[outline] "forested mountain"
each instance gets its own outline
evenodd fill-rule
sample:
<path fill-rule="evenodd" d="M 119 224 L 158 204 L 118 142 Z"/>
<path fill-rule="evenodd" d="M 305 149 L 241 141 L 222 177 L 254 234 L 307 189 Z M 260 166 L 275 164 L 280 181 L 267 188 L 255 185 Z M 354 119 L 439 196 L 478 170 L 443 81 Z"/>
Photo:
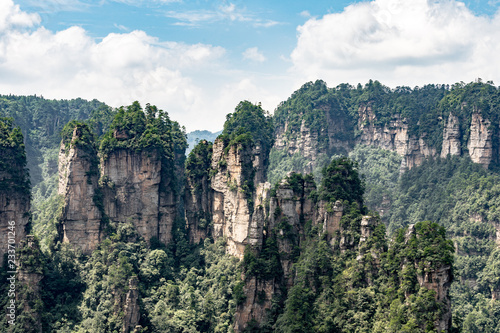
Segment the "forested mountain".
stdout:
<path fill-rule="evenodd" d="M 188 138 L 182 126 L 154 106 L 135 103 L 115 110 L 95 100 L 50 101 L 39 97 L 0 96 L 0 115 L 12 118 L 1 118 L 0 214 L 6 235 L 10 219 L 22 230 L 16 239 L 18 264 L 15 326 L 4 315 L 0 323 L 9 332 L 434 332 L 498 332 L 500 328 L 500 241 L 499 204 L 500 90 L 488 82 L 389 89 L 375 80 L 356 87 L 344 84 L 330 89 L 322 80 L 305 84 L 271 114 L 247 101 L 241 101 L 227 117 L 222 133 L 212 140 L 202 136 L 186 157 Z M 4 249 L 1 307 L 10 305 L 8 252 Z"/>
<path fill-rule="evenodd" d="M 191 151 L 198 143 L 199 141 L 206 140 L 212 142 L 223 132 L 221 131 L 216 132 L 212 132 L 205 130 L 197 130 L 187 133 L 187 139 L 188 147 L 186 151 L 187 156 Z"/>

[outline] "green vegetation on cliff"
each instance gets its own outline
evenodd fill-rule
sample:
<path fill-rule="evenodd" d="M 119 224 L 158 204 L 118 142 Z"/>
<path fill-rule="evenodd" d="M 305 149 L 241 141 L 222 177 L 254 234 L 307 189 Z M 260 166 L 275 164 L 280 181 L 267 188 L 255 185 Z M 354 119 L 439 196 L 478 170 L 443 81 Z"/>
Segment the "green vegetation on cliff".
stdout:
<path fill-rule="evenodd" d="M 218 137 L 223 140 L 226 148 L 240 144 L 247 147 L 249 144 L 260 145 L 262 150 L 265 152 L 269 151 L 273 141 L 273 125 L 272 118 L 264 111 L 260 105 L 255 105 L 247 101 L 241 101 L 236 107 L 234 112 L 227 115 L 222 134 Z"/>
<path fill-rule="evenodd" d="M 25 146 L 23 140 L 23 136 L 20 128 L 14 126 L 12 118 L 0 118 L 0 149 L 1 153 L 0 166 L 0 192 L 7 194 L 12 194 L 16 192 L 29 195 L 30 191 L 30 181 L 26 164 L 27 164 L 26 159 Z"/>
<path fill-rule="evenodd" d="M 125 107 L 120 107 L 117 112 L 109 129 L 102 138 L 100 146 L 100 152 L 105 157 L 115 150 L 124 148 L 138 151 L 147 150 L 157 150 L 168 159 L 173 160 L 175 151 L 176 152 L 186 148 L 186 139 L 185 134 L 177 122 L 171 121 L 168 114 L 154 106 L 147 104 L 144 110 L 136 100 L 132 105 Z"/>
<path fill-rule="evenodd" d="M 323 130 L 328 120 L 327 113 L 338 120 L 341 125 L 338 130 L 334 135 L 335 139 L 348 140 L 350 135 L 353 130 L 353 119 L 348 116 L 350 104 L 350 96 L 346 101 L 346 92 L 349 93 L 350 86 L 345 85 L 339 86 L 338 90 L 327 88 L 325 81 L 319 80 L 315 82 L 309 82 L 305 84 L 298 90 L 294 92 L 290 98 L 280 104 L 276 109 L 274 116 L 275 125 L 284 129 L 286 123 L 287 125 L 285 136 L 289 138 L 300 136 L 302 124 L 317 136 L 318 143 L 324 146 L 328 144 L 328 134 Z"/>
<path fill-rule="evenodd" d="M 435 279 L 440 268 L 452 280 L 453 244 L 446 237 L 444 228 L 435 223 L 421 221 L 410 228 L 398 230 L 392 239 L 387 238 L 385 225 L 375 216 L 363 216 L 367 208 L 362 206 L 364 185 L 359 176 L 356 163 L 344 158 L 337 158 L 323 169 L 323 179 L 316 193 L 311 187 L 311 198 L 325 202 L 327 207 L 339 199 L 344 207 L 338 230 L 332 235 L 326 235 L 322 225 L 315 225 L 301 216 L 299 220 L 302 226 L 291 226 L 278 207 L 274 213 L 276 229 L 266 231 L 264 243 L 259 253 L 248 249 L 242 262 L 247 279 L 251 277 L 283 286 L 288 283 L 289 288 L 282 289 L 273 301 L 273 308 L 260 324 L 254 323 L 249 326 L 249 331 L 256 332 L 435 332 L 436 322 L 445 321 L 446 305 L 436 299 L 436 291 L 423 286 L 418 280 L 429 274 Z M 276 198 L 279 185 L 292 189 L 294 201 L 305 200 L 303 190 L 305 182 L 313 182 L 311 175 L 291 174 L 270 193 Z M 283 281 L 282 263 L 290 259 L 293 263 L 288 282 Z M 291 253 L 282 250 L 296 247 Z M 370 221 L 363 225 L 364 218 Z"/>
<path fill-rule="evenodd" d="M 52 149 L 58 149 L 61 141 L 60 132 L 67 123 L 72 120 L 88 120 L 95 126 L 96 132 L 100 135 L 108 126 L 107 120 L 111 117 L 112 112 L 108 106 L 96 100 L 88 101 L 79 98 L 71 100 L 49 100 L 42 97 L 34 96 L 26 96 L 0 95 L 0 116 L 12 117 L 16 125 L 20 127 L 25 137 L 27 160 L 27 166 L 30 171 L 31 181 L 34 186 L 46 178 L 42 173 L 43 163 L 51 163 L 49 157 L 45 154 Z M 57 171 L 57 167 L 49 172 L 51 175 Z"/>
<path fill-rule="evenodd" d="M 389 234 L 394 234 L 403 227 L 424 220 L 435 221 L 445 228 L 447 236 L 455 243 L 455 281 L 451 286 L 450 292 L 453 316 L 453 329 L 458 332 L 495 332 L 500 325 L 500 321 L 490 315 L 498 305 L 498 301 L 491 302 L 494 293 L 499 291 L 493 263 L 498 263 L 497 257 L 496 230 L 499 218 L 498 213 L 500 190 L 498 186 L 500 179 L 498 174 L 485 170 L 482 166 L 472 163 L 468 157 L 449 157 L 445 159 L 426 160 L 421 166 L 413 168 L 400 176 L 397 159 L 393 160 L 390 153 L 377 148 L 358 147 L 349 155 L 360 162 L 360 173 L 366 175 L 366 187 L 375 190 L 379 188 L 385 202 L 366 200 L 371 209 L 382 207 L 384 211 L 383 219 L 388 225 Z M 377 197 L 367 192 L 370 197 Z M 379 174 L 383 176 L 373 178 Z"/>
<path fill-rule="evenodd" d="M 186 163 L 186 176 L 188 177 L 195 189 L 200 189 L 202 180 L 208 181 L 210 177 L 211 166 L 212 152 L 212 143 L 205 140 L 202 140 L 192 149 L 187 158 Z"/>
<path fill-rule="evenodd" d="M 195 191 L 200 189 L 201 181 L 211 177 L 212 144 L 201 140 L 183 163 L 186 138 L 183 128 L 154 106 L 141 107 L 139 102 L 114 110 L 96 101 L 50 101 L 35 97 L 0 97 L 0 113 L 15 118 L 0 120 L 0 147 L 7 158 L 0 163 L 5 170 L 9 158 L 20 161 L 24 172 L 23 138 L 15 124 L 25 131 L 28 165 L 34 165 L 37 186 L 32 193 L 35 201 L 34 231 L 41 236 L 42 252 L 23 251 L 23 264 L 33 273 L 43 273 L 40 299 L 32 305 L 40 313 L 43 330 L 58 332 L 122 332 L 127 294 L 139 296 L 128 304 L 138 304 L 140 330 L 151 332 L 232 332 L 235 312 L 246 302 L 245 283 L 254 278 L 276 292 L 268 300 L 264 289 L 256 290 L 256 302 L 272 304 L 263 321 L 249 323 L 248 331 L 275 332 L 432 332 L 448 310 L 436 291 L 427 289 L 423 284 L 440 283 L 437 270 L 455 280 L 451 287 L 452 332 L 499 332 L 500 253 L 495 242 L 499 228 L 500 179 L 497 173 L 485 170 L 465 157 L 429 160 L 400 176 L 401 158 L 394 153 L 371 147 L 355 146 L 361 108 L 370 107 L 375 119 L 368 117 L 362 125 L 390 126 L 392 120 L 400 118 L 408 125 L 408 133 L 422 139 L 439 153 L 444 126 L 451 112 L 459 118 L 461 150 L 465 152 L 472 114 L 477 112 L 492 123 L 493 151 L 498 153 L 499 89 L 488 83 L 457 84 L 452 86 L 428 85 L 423 87 L 390 89 L 375 81 L 355 87 L 345 84 L 329 89 L 322 80 L 306 84 L 278 107 L 272 118 L 260 106 L 244 101 L 229 115 L 220 138 L 224 143 L 226 156 L 231 149 L 246 155 L 259 145 L 265 166 L 269 164 L 268 178 L 275 184 L 290 171 L 312 171 L 320 186 L 316 189 L 311 175 L 290 174 L 283 185 L 294 192 L 291 201 L 296 205 L 309 201 L 332 216 L 337 199 L 342 204 L 343 214 L 333 234 L 327 234 L 321 222 L 306 219 L 303 211 L 299 211 L 298 225 L 291 224 L 279 206 L 272 213 L 275 225 L 270 229 L 270 220 L 265 221 L 262 248 L 248 248 L 241 263 L 225 253 L 224 239 L 190 244 L 182 214 L 175 222 L 171 244 L 165 245 L 153 239 L 149 247 L 127 220 L 118 225 L 89 257 L 81 256 L 64 244 L 53 245 L 54 227 L 64 198 L 55 195 L 57 184 L 55 173 L 60 130 L 64 145 L 96 150 L 97 142 L 104 157 L 120 149 L 159 151 L 168 180 L 179 190 L 184 182 L 178 176 L 184 170 Z M 248 157 L 243 166 L 243 182 L 240 190 L 246 194 L 252 213 L 255 170 Z M 310 134 L 314 163 L 303 156 L 300 145 L 286 146 L 300 138 L 304 130 Z M 8 183 L 29 190 L 27 174 L 23 173 L 20 181 Z M 280 149 L 272 148 L 274 132 L 282 135 Z M 382 222 L 376 214 L 367 211 L 383 208 Z M 351 160 L 334 155 L 349 151 Z M 0 273 L 5 292 L 5 266 Z M 26 323 L 33 318 L 21 317 L 19 323 Z M 494 158 L 492 170 L 496 170 L 497 162 Z M 63 127 L 71 119 L 78 119 Z"/>

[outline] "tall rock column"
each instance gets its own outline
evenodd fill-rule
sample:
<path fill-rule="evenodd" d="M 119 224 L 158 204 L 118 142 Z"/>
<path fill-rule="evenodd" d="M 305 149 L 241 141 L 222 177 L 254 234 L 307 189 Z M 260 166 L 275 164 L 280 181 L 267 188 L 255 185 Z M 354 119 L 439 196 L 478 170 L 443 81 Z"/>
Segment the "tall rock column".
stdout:
<path fill-rule="evenodd" d="M 92 141 L 89 128 L 85 125 L 79 125 L 74 128 L 72 136 L 67 143 L 62 142 L 59 154 L 59 181 L 58 194 L 64 197 L 64 206 L 59 233 L 61 240 L 82 250 L 83 254 L 90 254 L 97 246 L 101 239 L 102 225 L 101 227 L 102 212 L 96 204 L 96 200 L 102 200 L 98 186 L 99 173 L 97 152 Z"/>
<path fill-rule="evenodd" d="M 102 178 L 107 179 L 108 185 L 105 191 L 104 203 L 105 211 L 111 221 L 117 223 L 132 222 L 139 234 L 148 241 L 153 237 L 160 239 L 159 215 L 160 201 L 161 163 L 156 151 L 148 151 L 136 152 L 129 149 L 118 149 L 111 152 L 107 158 L 102 161 Z"/>
<path fill-rule="evenodd" d="M 190 239 L 192 243 L 198 243 L 208 237 L 211 233 L 211 224 L 212 218 L 211 214 L 212 194 L 210 177 L 212 149 L 212 144 L 204 140 L 199 142 L 188 156 L 186 164 L 186 183 L 184 197 L 186 225 Z"/>
<path fill-rule="evenodd" d="M 227 251 L 231 254 L 242 259 L 246 245 L 259 242 L 259 239 L 254 239 L 254 237 L 261 237 L 261 235 L 252 236 L 250 232 L 255 203 L 255 198 L 249 197 L 255 194 L 249 194 L 249 190 L 248 182 L 254 182 L 253 168 L 252 150 L 239 146 L 233 146 L 226 149 L 222 140 L 216 140 L 213 146 L 212 165 L 212 169 L 217 171 L 211 180 L 211 187 L 213 191 L 213 199 L 212 208 L 214 228 L 214 238 L 224 237 L 223 236 L 227 238 Z"/>
<path fill-rule="evenodd" d="M 431 263 L 425 258 L 419 258 L 425 262 L 414 261 L 415 268 L 421 267 L 420 272 L 417 271 L 417 277 L 418 283 L 421 287 L 435 292 L 435 301 L 441 304 L 443 310 L 441 316 L 434 321 L 434 325 L 437 332 L 447 332 L 451 327 L 452 316 L 451 307 L 451 301 L 449 297 L 449 289 L 454 278 L 451 265 L 444 262 L 445 258 L 439 257 L 440 262 Z M 416 229 L 416 225 L 410 225 L 405 235 L 405 243 L 410 244 L 412 238 L 416 237 L 418 246 L 425 246 L 437 248 L 438 246 L 442 251 L 446 244 L 435 242 L 440 236 L 440 232 L 435 230 L 428 232 L 425 230 L 419 233 Z M 451 253 L 453 246 L 450 244 L 447 251 Z M 441 227 L 443 235 L 445 229 Z M 434 227 L 439 227 L 436 223 Z M 432 242 L 429 245 L 429 239 Z"/>
<path fill-rule="evenodd" d="M 41 288 L 40 283 L 43 278 L 43 265 L 42 254 L 40 250 L 38 242 L 32 235 L 28 235 L 25 240 L 21 241 L 19 260 L 20 263 L 18 271 L 19 290 L 16 294 L 16 298 L 22 309 L 22 316 L 18 325 L 22 326 L 23 332 L 30 333 L 42 333 L 42 324 L 41 317 L 42 313 L 41 294 Z"/>
<path fill-rule="evenodd" d="M 129 333 L 136 332 L 137 324 L 139 323 L 140 315 L 140 309 L 138 300 L 139 298 L 138 284 L 138 280 L 136 276 L 132 276 L 129 280 L 129 289 L 126 295 L 125 300 L 124 308 L 123 310 L 124 314 L 122 330 L 122 333 Z"/>
<path fill-rule="evenodd" d="M 25 148 L 23 142 L 23 137 L 19 128 L 14 128 L 10 120 L 0 118 L 0 235 L 0 264 L 3 263 L 4 255 L 10 249 L 17 248 L 22 240 L 25 238 L 29 228 L 30 214 L 30 185 L 28 172 L 26 168 L 26 161 Z"/>
<path fill-rule="evenodd" d="M 270 198 L 269 221 L 268 233 L 276 235 L 281 264 L 285 280 L 289 288 L 293 283 L 292 270 L 292 266 L 296 250 L 304 239 L 305 227 L 306 222 L 313 223 L 314 205 L 313 201 L 309 197 L 310 193 L 316 188 L 313 179 L 308 179 L 299 174 L 289 173 L 287 177 L 283 179 L 277 187 L 274 196 Z"/>
<path fill-rule="evenodd" d="M 441 154 L 441 158 L 445 158 L 449 155 L 454 156 L 460 156 L 461 154 L 460 132 L 459 123 L 458 117 L 454 115 L 450 112 L 447 122 L 443 130 L 443 140 Z"/>
<path fill-rule="evenodd" d="M 476 163 L 481 164 L 484 168 L 488 168 L 489 164 L 491 163 L 493 154 L 492 143 L 492 130 L 490 129 L 491 123 L 488 119 L 484 119 L 479 112 L 474 112 L 472 115 L 472 119 L 470 127 L 470 135 L 469 140 L 467 146 L 471 160 Z"/>

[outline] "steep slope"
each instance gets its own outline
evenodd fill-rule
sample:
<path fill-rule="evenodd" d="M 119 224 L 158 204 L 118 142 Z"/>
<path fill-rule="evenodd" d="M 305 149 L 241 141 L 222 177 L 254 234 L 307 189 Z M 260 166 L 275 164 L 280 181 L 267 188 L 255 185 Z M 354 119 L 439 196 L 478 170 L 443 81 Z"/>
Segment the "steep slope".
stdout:
<path fill-rule="evenodd" d="M 15 255 L 16 249 L 25 238 L 29 231 L 30 225 L 30 184 L 28 172 L 26 168 L 26 160 L 25 147 L 23 141 L 23 136 L 19 127 L 14 127 L 12 119 L 6 118 L 0 118 L 0 230 L 2 234 L 0 240 L 0 264 L 4 264 L 4 254 L 8 254 L 8 267 L 15 272 L 15 268 L 16 259 Z"/>
<path fill-rule="evenodd" d="M 349 331 L 351 327 L 380 328 L 392 323 L 392 331 L 396 332 L 403 328 L 447 330 L 451 327 L 450 301 L 448 295 L 449 286 L 453 278 L 451 268 L 453 247 L 444 238 L 444 229 L 434 224 L 417 224 L 417 230 L 430 228 L 438 232 L 425 234 L 409 231 L 398 253 L 388 252 L 389 244 L 399 240 L 390 241 L 385 238 L 385 229 L 376 216 L 363 216 L 367 211 L 363 204 L 363 186 L 354 164 L 345 158 L 336 160 L 323 170 L 323 180 L 318 190 L 312 177 L 290 174 L 272 189 L 269 183 L 263 183 L 265 171 L 262 144 L 256 144 L 259 134 L 254 128 L 244 127 L 252 117 L 243 116 L 248 111 L 258 117 L 260 110 L 247 104 L 243 109 L 241 106 L 230 116 L 226 128 L 235 127 L 239 136 L 226 132 L 211 145 L 203 140 L 188 157 L 188 186 L 186 190 L 188 231 L 195 242 L 209 235 L 215 238 L 222 237 L 227 240 L 226 251 L 242 259 L 245 282 L 235 315 L 234 331 L 327 331 L 334 327 L 341 331 Z M 338 299 L 345 299 L 370 289 L 372 310 L 363 321 L 352 323 L 342 313 L 347 305 L 332 305 L 324 292 L 333 288 Z M 413 254 L 417 236 L 428 240 L 430 248 L 426 253 Z M 399 318 L 388 310 L 392 302 L 408 302 Z M 373 293 L 375 289 L 393 289 L 399 291 L 382 302 L 383 294 Z M 335 321 L 324 327 L 326 312 L 335 313 Z M 296 304 L 314 304 L 314 308 L 298 309 Z M 427 311 L 429 315 L 419 318 L 419 311 Z M 344 278 L 359 271 L 360 277 Z M 389 265 L 394 267 L 389 271 L 379 269 Z M 347 295 L 337 290 L 350 290 Z M 412 286 L 405 291 L 404 284 Z M 406 275 L 399 276 L 402 268 Z M 367 311 L 360 303 L 360 310 Z M 409 265 L 416 268 L 403 269 Z"/>
<path fill-rule="evenodd" d="M 264 223 L 264 214 L 263 207 L 266 196 L 266 190 L 269 186 L 264 183 L 267 166 L 267 158 L 272 141 L 272 123 L 270 117 L 266 115 L 260 106 L 244 101 L 237 106 L 234 113 L 230 114 L 224 126 L 224 130 L 211 147 L 204 141 L 200 142 L 188 158 L 188 183 L 186 200 L 188 224 L 191 239 L 197 240 L 201 238 L 197 233 L 201 222 L 201 218 L 209 220 L 214 230 L 210 233 L 216 239 L 220 237 L 226 238 L 228 243 L 228 252 L 242 259 L 246 245 L 256 245 L 262 243 L 262 227 Z M 211 156 L 210 166 L 206 159 Z M 196 205 L 197 202 L 203 203 L 201 207 Z"/>
<path fill-rule="evenodd" d="M 388 89 L 375 81 L 355 88 L 344 84 L 331 90 L 321 81 L 307 84 L 279 107 L 272 118 L 258 105 L 243 101 L 229 114 L 222 134 L 212 143 L 202 139 L 189 155 L 184 168 L 186 137 L 179 125 L 154 106 L 142 107 L 137 103 L 116 110 L 113 123 L 100 139 L 94 127 L 73 121 L 64 129 L 60 149 L 60 192 L 59 241 L 39 250 L 36 239 L 30 237 L 24 252 L 20 278 L 27 286 L 28 294 L 19 298 L 30 317 L 19 321 L 19 330 L 35 327 L 44 331 L 87 332 L 135 331 L 216 332 L 246 331 L 265 332 L 414 332 L 475 331 L 496 332 L 499 294 L 498 269 L 497 175 L 489 171 L 497 168 L 498 133 L 497 88 L 485 84 Z M 365 204 L 383 209 L 382 216 L 368 210 Z M 348 153 L 360 163 L 336 155 Z M 302 175 L 291 171 L 313 171 L 313 175 Z M 20 140 L 12 129 L 6 137 Z M 361 173 L 366 171 L 367 193 Z M 49 205 L 57 211 L 57 200 Z"/>
<path fill-rule="evenodd" d="M 335 88 L 327 88 L 325 82 L 317 81 L 313 83 L 308 83 L 298 90 L 286 101 L 281 103 L 275 111 L 276 139 L 271 154 L 271 161 L 269 171 L 269 178 L 272 183 L 290 171 L 312 172 L 321 168 L 334 153 L 346 154 L 359 144 L 377 147 L 396 152 L 402 157 L 401 170 L 407 170 L 419 165 L 427 158 L 465 155 L 486 168 L 497 168 L 500 139 L 498 133 L 498 101 L 500 97 L 500 91 L 490 84 L 479 83 L 459 84 L 452 86 L 429 85 L 419 88 L 399 87 L 393 90 L 383 86 L 377 81 L 371 81 L 362 88 L 360 84 L 357 88 L 347 85 L 340 85 Z"/>
<path fill-rule="evenodd" d="M 86 124 L 75 122 L 71 122 L 65 126 L 59 156 L 59 180 L 58 195 L 64 198 L 64 207 L 60 217 L 59 234 L 61 240 L 74 245 L 88 255 L 95 249 L 101 240 L 104 227 L 101 223 L 103 215 L 96 202 L 101 193 L 98 184 L 99 175 L 97 150 L 93 135 Z"/>
<path fill-rule="evenodd" d="M 132 223 L 139 234 L 149 243 L 153 241 L 166 244 L 171 241 L 173 224 L 176 218 L 183 172 L 179 173 L 178 165 L 183 163 L 183 157 L 186 141 L 177 123 L 171 122 L 167 115 L 153 106 L 147 105 L 145 111 L 137 102 L 126 108 L 121 108 L 116 115 L 111 127 L 102 140 L 100 150 L 101 159 L 100 164 L 91 131 L 85 124 L 69 123 L 66 131 L 73 133 L 71 138 L 63 138 L 60 156 L 60 192 L 65 198 L 65 206 L 59 231 L 60 239 L 73 245 L 87 254 L 91 253 L 102 239 L 121 223 Z M 99 169 L 101 170 L 98 185 Z"/>

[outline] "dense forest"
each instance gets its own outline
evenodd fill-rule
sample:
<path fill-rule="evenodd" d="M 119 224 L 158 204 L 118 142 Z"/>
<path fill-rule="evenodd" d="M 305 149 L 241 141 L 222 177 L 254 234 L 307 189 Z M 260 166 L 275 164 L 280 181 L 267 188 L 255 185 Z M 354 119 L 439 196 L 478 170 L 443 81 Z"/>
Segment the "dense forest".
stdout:
<path fill-rule="evenodd" d="M 355 86 L 344 84 L 329 89 L 324 81 L 308 82 L 277 107 L 273 115 L 247 101 L 240 102 L 228 117 L 218 138 L 210 137 L 211 133 L 196 132 L 187 156 L 188 138 L 183 127 L 155 106 L 136 103 L 115 109 L 95 100 L 56 101 L 34 96 L 0 96 L 0 176 L 0 196 L 8 197 L 11 186 L 19 186 L 32 201 L 28 232 L 35 237 L 18 251 L 19 274 L 35 285 L 19 288 L 16 325 L 10 325 L 5 315 L 0 322 L 7 332 L 437 332 L 496 332 L 500 331 L 499 168 L 500 90 L 488 82 L 389 89 L 377 81 Z M 161 223 L 156 237 L 145 237 L 140 215 L 117 221 L 115 209 L 109 203 L 123 195 L 118 184 L 102 171 L 125 151 L 131 167 L 141 169 L 140 180 L 157 177 L 159 207 L 158 221 L 169 220 L 170 241 L 160 241 Z M 84 175 L 87 185 L 95 188 L 91 202 L 96 206 L 100 242 L 87 254 L 66 239 L 68 198 L 61 194 L 61 158 L 78 156 L 80 150 L 92 164 Z M 249 217 L 248 227 L 257 229 L 244 240 L 240 259 L 227 250 L 234 247 L 237 227 L 218 226 L 215 217 L 221 179 L 224 184 L 224 203 L 234 197 Z M 492 154 L 488 164 L 474 163 L 473 125 L 476 118 L 489 139 L 481 141 Z M 458 153 L 441 156 L 440 152 L 451 142 L 444 134 L 451 126 L 451 116 L 457 119 L 453 144 L 459 147 Z M 415 159 L 417 148 L 404 150 L 394 140 L 402 135 L 418 143 L 422 158 Z M 0 307 L 8 307 L 6 259 L 0 274 L 2 293 Z M 25 169 L 16 181 L 7 180 L 12 158 Z M 145 163 L 135 167 L 134 156 L 148 156 Z M 223 211 L 225 219 L 244 213 Z M 384 142 L 384 133 L 393 133 L 389 142 Z M 167 200 L 173 208 L 161 210 Z M 259 183 L 262 174 L 269 185 Z"/>

